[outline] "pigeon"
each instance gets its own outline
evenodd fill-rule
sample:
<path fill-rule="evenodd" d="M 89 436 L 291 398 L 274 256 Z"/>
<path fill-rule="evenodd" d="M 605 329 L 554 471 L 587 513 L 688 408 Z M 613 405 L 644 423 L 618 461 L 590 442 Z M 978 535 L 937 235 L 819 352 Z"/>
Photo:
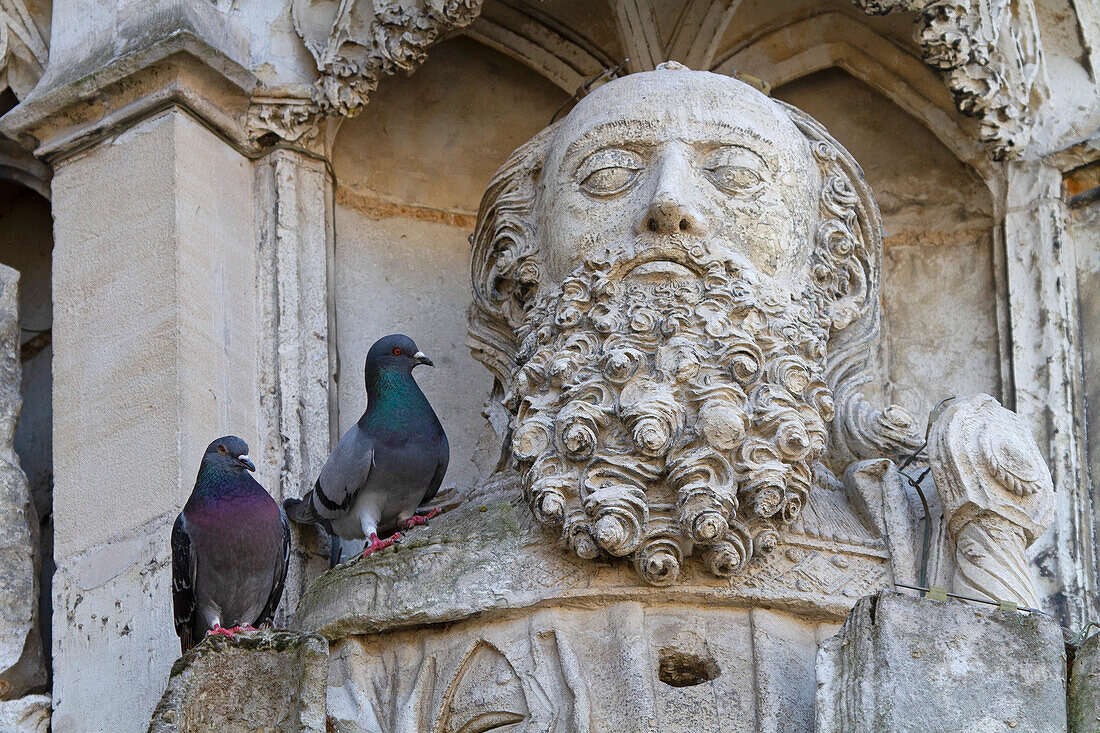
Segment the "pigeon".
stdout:
<path fill-rule="evenodd" d="M 172 529 L 174 622 L 183 653 L 210 634 L 232 635 L 271 621 L 282 595 L 290 553 L 290 527 L 282 508 L 248 472 L 255 470 L 245 441 L 235 436 L 225 436 L 210 443 L 203 456 L 193 491 Z"/>
<path fill-rule="evenodd" d="M 379 541 L 400 529 L 410 529 L 431 519 L 439 510 L 417 515 L 416 508 L 436 495 L 447 469 L 450 451 L 446 434 L 430 403 L 412 376 L 412 369 L 421 364 L 435 366 L 407 335 L 393 334 L 376 341 L 369 350 L 365 362 L 367 405 L 364 414 L 343 436 L 321 470 L 313 489 L 302 500 L 288 499 L 283 503 L 287 514 L 294 522 L 319 525 L 344 540 L 368 540 L 363 557 L 391 545 L 402 537 L 399 533 Z"/>

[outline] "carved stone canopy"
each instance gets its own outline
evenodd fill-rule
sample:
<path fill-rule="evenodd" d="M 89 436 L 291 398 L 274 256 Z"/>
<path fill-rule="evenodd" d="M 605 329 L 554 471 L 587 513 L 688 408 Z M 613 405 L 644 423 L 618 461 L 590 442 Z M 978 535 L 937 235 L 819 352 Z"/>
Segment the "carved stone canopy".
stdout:
<path fill-rule="evenodd" d="M 511 421 L 510 452 L 524 479 L 525 494 L 537 519 L 561 530 L 563 542 L 580 557 L 629 556 L 647 582 L 664 585 L 676 579 L 687 557 L 698 552 L 711 573 L 728 578 L 777 546 L 779 530 L 799 518 L 827 458 L 830 422 L 836 415 L 834 463 L 914 444 L 912 421 L 902 412 L 872 411 L 857 389 L 870 376 L 866 347 L 878 334 L 878 265 L 881 243 L 877 208 L 856 163 L 814 120 L 732 78 L 668 64 L 610 82 L 580 102 L 568 116 L 516 151 L 493 179 L 483 200 L 475 236 L 470 343 L 475 355 L 493 371 Z"/>

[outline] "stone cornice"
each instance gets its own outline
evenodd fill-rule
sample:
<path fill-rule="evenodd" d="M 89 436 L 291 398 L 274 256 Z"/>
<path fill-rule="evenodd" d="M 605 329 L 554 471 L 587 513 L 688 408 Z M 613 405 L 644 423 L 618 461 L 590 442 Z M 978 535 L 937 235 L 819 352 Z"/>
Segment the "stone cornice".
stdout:
<path fill-rule="evenodd" d="M 0 119 L 0 132 L 19 141 L 39 157 L 51 162 L 65 157 L 132 123 L 172 106 L 186 108 L 229 142 L 242 146 L 252 145 L 245 123 L 251 96 L 260 83 L 251 72 L 189 31 L 179 31 L 138 51 L 113 60 L 101 68 L 74 81 L 46 89 L 36 88 L 22 103 Z"/>

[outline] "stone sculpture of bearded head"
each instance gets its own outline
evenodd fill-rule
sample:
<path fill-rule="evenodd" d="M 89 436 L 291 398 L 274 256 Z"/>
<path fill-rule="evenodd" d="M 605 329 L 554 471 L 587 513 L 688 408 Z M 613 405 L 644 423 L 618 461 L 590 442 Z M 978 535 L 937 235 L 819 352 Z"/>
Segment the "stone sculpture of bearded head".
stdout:
<path fill-rule="evenodd" d="M 524 492 L 538 520 L 561 529 L 563 542 L 580 557 L 631 556 L 640 575 L 655 585 L 674 581 L 687 557 L 697 553 L 712 573 L 726 578 L 778 544 L 780 531 L 805 508 L 816 476 L 853 458 L 913 446 L 911 419 L 895 407 L 885 413 L 871 409 L 857 388 L 869 379 L 871 347 L 879 328 L 878 271 L 881 243 L 879 212 L 857 164 L 814 119 L 732 78 L 671 65 L 612 81 L 582 100 L 569 115 L 515 151 L 493 179 L 482 201 L 474 238 L 470 346 L 497 378 L 498 394 L 510 414 L 510 453 L 523 478 Z"/>

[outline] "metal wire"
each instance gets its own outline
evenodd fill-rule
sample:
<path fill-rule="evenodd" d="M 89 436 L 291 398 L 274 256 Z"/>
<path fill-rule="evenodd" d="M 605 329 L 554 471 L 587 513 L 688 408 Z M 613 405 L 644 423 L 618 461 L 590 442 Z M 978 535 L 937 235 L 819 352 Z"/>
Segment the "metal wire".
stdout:
<path fill-rule="evenodd" d="M 957 398 L 954 394 L 940 401 L 929 414 L 926 423 L 925 440 L 902 464 L 897 471 L 906 479 L 919 496 L 924 510 L 924 524 L 919 574 L 919 582 L 921 586 L 928 586 L 927 573 L 931 541 L 932 519 L 927 497 L 919 484 L 930 474 L 931 468 L 926 468 L 918 477 L 914 477 L 904 471 L 927 447 L 931 427 L 943 412 L 947 403 Z"/>

